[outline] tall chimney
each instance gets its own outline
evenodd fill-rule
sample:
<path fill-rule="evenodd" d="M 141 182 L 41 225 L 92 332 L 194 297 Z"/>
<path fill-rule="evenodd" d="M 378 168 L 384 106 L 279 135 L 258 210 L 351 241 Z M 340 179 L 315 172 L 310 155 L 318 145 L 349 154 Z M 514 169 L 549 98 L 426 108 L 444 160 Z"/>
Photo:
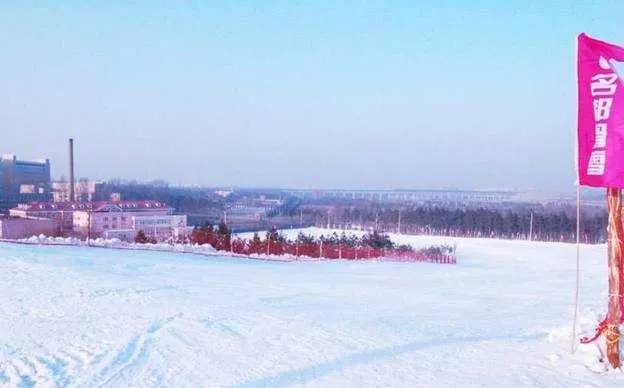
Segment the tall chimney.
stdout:
<path fill-rule="evenodd" d="M 75 191 L 74 170 L 74 159 L 73 142 L 73 138 L 69 138 L 69 160 L 70 166 L 69 164 L 70 170 L 69 174 L 70 176 L 70 191 L 69 200 L 74 202 L 75 198 Z"/>

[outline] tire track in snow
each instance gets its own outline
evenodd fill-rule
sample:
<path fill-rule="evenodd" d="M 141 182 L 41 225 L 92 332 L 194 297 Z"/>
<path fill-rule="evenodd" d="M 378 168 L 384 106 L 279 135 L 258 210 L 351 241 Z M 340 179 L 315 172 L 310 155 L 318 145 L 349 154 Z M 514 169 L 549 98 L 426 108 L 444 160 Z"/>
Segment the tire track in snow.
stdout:
<path fill-rule="evenodd" d="M 42 357 L 40 356 L 36 358 L 38 362 L 44 366 L 50 372 L 54 379 L 57 386 L 67 386 L 71 383 L 71 379 L 67 373 L 67 368 L 68 364 L 67 362 L 55 357 Z"/>
<path fill-rule="evenodd" d="M 33 355 L 26 355 L 18 351 L 14 351 L 11 359 L 0 360 L 0 385 L 5 384 L 12 386 L 33 386 L 34 384 L 46 386 L 67 386 L 73 383 L 72 374 L 84 373 L 85 367 L 91 365 L 93 360 L 97 359 L 93 353 L 81 347 L 77 347 L 67 350 L 63 350 L 59 351 L 55 354 L 48 352 L 45 348 L 37 354 Z"/>
<path fill-rule="evenodd" d="M 155 322 L 150 325 L 143 334 L 134 337 L 129 341 L 119 350 L 114 358 L 104 367 L 96 378 L 93 385 L 106 385 L 111 384 L 114 380 L 128 371 L 132 371 L 140 362 L 147 359 L 151 345 L 158 339 L 160 331 L 168 327 L 175 320 L 182 316 L 181 313 Z"/>
<path fill-rule="evenodd" d="M 71 386 L 99 385 L 103 373 L 109 371 L 118 366 L 117 373 L 130 364 L 135 354 L 139 354 L 138 360 L 147 355 L 147 344 L 153 342 L 155 338 L 149 338 L 141 343 L 142 338 L 137 336 L 122 348 L 117 354 L 112 364 L 107 365 L 97 378 L 89 378 L 85 376 L 93 375 L 93 370 L 104 358 L 107 352 L 101 352 L 102 344 L 96 344 L 91 348 L 76 346 L 51 353 L 41 345 L 42 350 L 37 355 L 31 356 L 24 355 L 20 350 L 11 350 L 11 358 L 5 359 L 0 358 L 0 386 L 11 386 L 28 387 L 37 385 L 62 387 Z M 147 335 L 153 335 L 179 316 L 174 316 L 153 323 L 146 331 Z M 113 374 L 108 379 L 114 378 Z"/>
<path fill-rule="evenodd" d="M 196 320 L 204 326 L 209 329 L 213 329 L 221 331 L 221 332 L 229 334 L 233 336 L 241 338 L 243 337 L 237 328 L 235 324 L 229 323 L 224 323 L 223 320 L 214 320 L 210 318 L 204 318 Z"/>
<path fill-rule="evenodd" d="M 29 362 L 26 358 L 23 357 L 12 360 L 8 360 L 7 366 L 4 369 L 3 375 L 8 372 L 7 380 L 8 379 L 9 386 L 30 387 L 34 387 L 37 374 L 35 369 L 31 362 Z M 40 378 L 45 377 L 45 376 L 37 376 Z"/>

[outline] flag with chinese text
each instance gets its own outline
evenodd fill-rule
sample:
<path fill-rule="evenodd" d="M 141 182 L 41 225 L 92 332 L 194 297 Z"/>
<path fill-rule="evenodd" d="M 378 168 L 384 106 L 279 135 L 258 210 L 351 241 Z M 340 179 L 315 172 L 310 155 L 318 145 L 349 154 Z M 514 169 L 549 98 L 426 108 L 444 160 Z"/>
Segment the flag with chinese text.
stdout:
<path fill-rule="evenodd" d="M 577 161 L 579 184 L 594 187 L 624 188 L 624 85 L 620 79 L 617 70 L 613 65 L 613 61 L 624 62 L 624 48 L 591 38 L 581 33 L 578 37 L 578 135 L 577 142 L 578 148 Z"/>

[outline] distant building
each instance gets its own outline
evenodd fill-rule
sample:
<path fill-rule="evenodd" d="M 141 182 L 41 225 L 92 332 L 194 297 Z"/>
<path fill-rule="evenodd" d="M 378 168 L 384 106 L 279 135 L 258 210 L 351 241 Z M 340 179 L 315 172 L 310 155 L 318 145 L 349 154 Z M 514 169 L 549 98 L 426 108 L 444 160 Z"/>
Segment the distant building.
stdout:
<path fill-rule="evenodd" d="M 233 192 L 232 190 L 216 190 L 215 193 L 215 195 L 225 198 L 229 197 Z"/>
<path fill-rule="evenodd" d="M 53 200 L 55 203 L 78 202 L 92 201 L 94 199 L 96 188 L 96 183 L 85 178 L 80 178 L 77 182 L 75 186 L 74 198 L 70 199 L 70 183 L 64 180 L 52 182 Z"/>
<path fill-rule="evenodd" d="M 79 210 L 86 210 L 90 207 L 88 203 L 84 203 L 66 202 L 62 203 L 44 202 L 32 202 L 27 204 L 23 203 L 9 210 L 9 215 L 13 217 L 28 218 L 46 218 L 56 220 L 59 225 L 61 234 L 65 234 L 73 230 L 73 212 Z"/>
<path fill-rule="evenodd" d="M 187 226 L 187 215 L 130 215 L 127 219 L 131 222 L 126 229 L 104 229 L 101 235 L 105 238 L 117 238 L 123 241 L 132 241 L 138 232 L 142 231 L 147 237 L 151 237 L 158 241 L 165 241 L 171 238 L 176 239 L 189 236 L 193 229 Z"/>
<path fill-rule="evenodd" d="M 28 218 L 6 217 L 0 217 L 0 239 L 21 239 L 42 234 L 48 236 L 54 236 L 58 233 L 59 227 L 58 223 L 55 220 L 42 218 Z"/>
<path fill-rule="evenodd" d="M 96 202 L 91 209 L 78 210 L 73 212 L 73 224 L 74 230 L 84 235 L 90 234 L 92 238 L 100 237 L 107 238 L 118 238 L 124 240 L 133 240 L 139 231 L 143 231 L 146 236 L 154 238 L 158 241 L 164 241 L 170 238 L 177 238 L 186 236 L 191 233 L 192 228 L 187 226 L 187 215 L 174 215 L 172 208 L 161 202 L 155 201 L 132 201 L 110 202 Z"/>
<path fill-rule="evenodd" d="M 117 192 L 114 192 L 110 194 L 110 200 L 114 202 L 120 202 L 122 199 L 121 193 Z"/>
<path fill-rule="evenodd" d="M 192 227 L 187 227 L 187 215 L 174 215 L 172 208 L 161 202 L 148 200 L 142 201 L 111 201 L 55 203 L 51 202 L 35 202 L 28 204 L 21 204 L 14 208 L 10 209 L 9 213 L 12 217 L 49 219 L 54 221 L 57 225 L 59 234 L 79 234 L 83 236 L 90 234 L 92 238 L 116 238 L 129 241 L 133 240 L 140 229 L 149 237 L 152 237 L 159 241 L 164 241 L 170 238 L 179 238 L 189 235 L 192 231 Z"/>
<path fill-rule="evenodd" d="M 16 156 L 10 154 L 2 155 L 0 162 L 0 210 L 6 210 L 20 203 L 27 203 L 35 201 L 48 201 L 52 200 L 52 196 L 50 174 L 50 161 L 47 159 L 43 161 L 25 161 L 17 160 Z"/>

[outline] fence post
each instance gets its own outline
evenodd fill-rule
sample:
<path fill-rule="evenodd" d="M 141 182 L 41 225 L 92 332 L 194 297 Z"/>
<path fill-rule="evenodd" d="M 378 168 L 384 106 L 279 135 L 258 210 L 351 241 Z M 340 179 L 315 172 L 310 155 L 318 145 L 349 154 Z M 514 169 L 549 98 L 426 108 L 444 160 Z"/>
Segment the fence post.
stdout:
<path fill-rule="evenodd" d="M 270 238 L 267 238 L 267 251 L 266 253 L 268 257 L 270 254 Z"/>

